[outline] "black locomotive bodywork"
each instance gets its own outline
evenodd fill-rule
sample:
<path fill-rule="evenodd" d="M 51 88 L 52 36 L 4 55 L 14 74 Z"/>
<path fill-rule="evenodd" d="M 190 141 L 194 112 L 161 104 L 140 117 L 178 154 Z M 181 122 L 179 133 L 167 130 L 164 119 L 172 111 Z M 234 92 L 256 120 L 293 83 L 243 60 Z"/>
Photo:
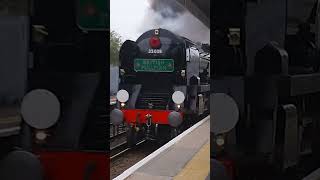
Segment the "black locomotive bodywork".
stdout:
<path fill-rule="evenodd" d="M 319 156 L 319 142 L 318 138 L 319 126 L 319 114 L 317 110 L 317 101 L 319 97 L 319 45 L 318 41 L 319 33 L 318 23 L 319 19 L 315 12 L 319 12 L 318 0 L 307 3 L 300 1 L 273 0 L 269 1 L 230 0 L 222 2 L 214 1 L 214 10 L 213 41 L 213 50 L 215 54 L 215 62 L 212 68 L 211 80 L 211 95 L 216 96 L 221 93 L 232 98 L 235 102 L 238 108 L 232 110 L 239 112 L 236 125 L 229 131 L 219 131 L 219 127 L 211 128 L 212 149 L 211 158 L 219 159 L 223 162 L 231 159 L 236 165 L 230 168 L 230 162 L 225 163 L 228 170 L 236 168 L 238 173 L 233 176 L 240 179 L 249 177 L 262 178 L 261 174 L 254 174 L 260 170 L 270 166 L 277 171 L 283 171 L 299 165 L 300 159 L 306 154 L 313 156 L 316 163 Z M 217 118 L 213 119 L 212 126 L 225 125 L 234 125 L 234 117 L 224 116 L 229 118 L 221 119 Z M 211 101 L 211 112 L 215 111 L 216 102 Z M 267 166 L 256 166 L 263 164 Z M 230 12 L 229 16 L 226 12 Z"/>
<path fill-rule="evenodd" d="M 129 126 L 142 126 L 142 132 L 146 125 L 145 129 L 155 129 L 155 130 L 143 132 L 152 139 L 160 134 L 158 127 L 166 129 L 171 126 L 171 132 L 179 132 L 185 124 L 190 125 L 196 116 L 203 114 L 208 110 L 209 81 L 210 63 L 210 52 L 202 50 L 201 46 L 194 43 L 188 39 L 177 35 L 165 29 L 153 29 L 142 34 L 135 42 L 127 40 L 122 46 L 120 50 L 120 80 L 119 89 L 127 91 L 129 97 L 126 102 L 120 102 L 118 98 L 118 109 L 114 110 L 119 114 L 112 117 L 117 117 L 110 120 L 115 124 L 124 120 Z M 181 94 L 177 96 L 183 99 L 182 102 L 175 102 L 174 98 L 175 94 Z"/>
<path fill-rule="evenodd" d="M 154 78 L 159 77 L 159 80 L 164 80 L 168 83 L 174 84 L 189 85 L 191 77 L 194 76 L 200 77 L 201 73 L 206 69 L 208 72 L 209 68 L 209 58 L 206 58 L 201 55 L 201 48 L 199 51 L 199 46 L 194 43 L 186 38 L 178 36 L 167 30 L 163 29 L 158 29 L 159 33 L 159 38 L 161 42 L 161 47 L 153 49 L 149 44 L 149 39 L 153 37 L 155 30 L 151 30 L 146 32 L 138 38 L 136 42 L 128 42 L 128 41 L 124 43 L 120 52 L 120 59 L 121 63 L 120 67 L 121 71 L 127 72 L 121 78 L 121 82 L 128 81 L 134 81 L 138 83 L 142 83 L 149 78 Z M 174 71 L 165 73 L 151 72 L 138 72 L 134 70 L 134 58 L 157 59 L 174 59 Z M 182 70 L 185 70 L 186 78 L 180 78 Z M 205 82 L 208 82 L 209 74 L 206 75 Z M 148 81 L 146 82 L 152 84 L 152 81 Z M 154 83 L 156 84 L 160 82 Z M 205 53 L 209 54 L 208 52 Z"/>
<path fill-rule="evenodd" d="M 108 131 L 107 112 L 106 108 L 109 98 L 106 93 L 106 60 L 109 54 L 106 47 L 108 33 L 104 31 L 83 31 L 77 26 L 76 17 L 76 1 L 65 2 L 61 7 L 61 2 L 53 1 L 42 2 L 44 1 L 20 1 L 1 2 L 0 34 L 1 58 L 0 79 L 1 86 L 0 94 L 0 179 L 4 180 L 9 179 L 81 179 L 91 176 L 94 180 L 103 177 L 109 177 L 109 171 L 108 155 L 109 146 L 106 140 L 109 136 Z M 93 162 L 94 172 L 87 171 L 86 167 Z M 49 95 L 53 101 L 48 100 Z M 55 13 L 58 8 L 60 13 Z"/>

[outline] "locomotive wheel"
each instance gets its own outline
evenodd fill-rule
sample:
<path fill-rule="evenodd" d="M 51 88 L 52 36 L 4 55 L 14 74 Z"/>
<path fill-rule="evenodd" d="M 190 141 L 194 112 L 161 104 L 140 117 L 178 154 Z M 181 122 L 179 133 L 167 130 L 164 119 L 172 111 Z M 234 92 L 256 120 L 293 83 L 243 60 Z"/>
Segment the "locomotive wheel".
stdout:
<path fill-rule="evenodd" d="M 127 133 L 127 144 L 129 148 L 130 148 L 134 147 L 137 143 L 137 138 L 138 134 L 134 128 L 135 127 L 128 126 Z"/>

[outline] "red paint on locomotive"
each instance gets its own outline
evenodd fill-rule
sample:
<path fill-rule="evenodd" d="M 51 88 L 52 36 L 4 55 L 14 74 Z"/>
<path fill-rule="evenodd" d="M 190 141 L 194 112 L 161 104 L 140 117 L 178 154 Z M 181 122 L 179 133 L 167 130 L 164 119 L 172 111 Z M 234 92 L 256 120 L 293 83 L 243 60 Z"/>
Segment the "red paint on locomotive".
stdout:
<path fill-rule="evenodd" d="M 122 111 L 124 114 L 124 119 L 127 123 L 131 123 L 133 124 L 137 123 L 137 117 L 138 119 L 138 123 L 143 123 L 144 125 L 147 121 L 147 117 L 146 117 L 149 113 L 152 117 L 152 122 L 156 124 L 164 124 L 169 125 L 168 118 L 169 113 L 174 111 L 172 110 L 158 110 L 140 109 L 123 109 Z M 183 114 L 181 111 L 180 114 L 182 117 L 183 120 Z"/>
<path fill-rule="evenodd" d="M 77 152 L 73 151 L 67 152 L 62 152 L 52 151 L 53 152 L 46 151 L 36 153 L 39 157 L 44 169 L 44 175 L 46 180 L 60 180 L 83 179 L 87 178 L 93 180 L 105 180 L 109 175 L 109 155 L 105 152 Z"/>

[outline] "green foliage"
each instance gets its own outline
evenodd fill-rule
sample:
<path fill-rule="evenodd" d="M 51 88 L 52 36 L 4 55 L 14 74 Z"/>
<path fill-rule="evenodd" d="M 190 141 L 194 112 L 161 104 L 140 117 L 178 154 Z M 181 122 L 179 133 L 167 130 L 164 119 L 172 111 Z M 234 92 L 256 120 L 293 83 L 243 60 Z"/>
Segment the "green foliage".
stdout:
<path fill-rule="evenodd" d="M 110 36 L 110 64 L 113 65 L 118 65 L 119 63 L 119 51 L 122 43 L 121 38 L 121 36 L 117 33 L 115 31 L 111 31 Z"/>

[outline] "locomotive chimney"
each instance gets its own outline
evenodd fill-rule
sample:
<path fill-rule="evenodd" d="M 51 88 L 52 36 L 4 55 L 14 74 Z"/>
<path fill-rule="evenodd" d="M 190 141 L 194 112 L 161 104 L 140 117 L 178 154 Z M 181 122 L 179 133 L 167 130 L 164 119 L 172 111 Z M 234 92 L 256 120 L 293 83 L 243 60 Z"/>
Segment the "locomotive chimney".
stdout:
<path fill-rule="evenodd" d="M 150 7 L 146 13 L 143 21 L 140 28 L 141 33 L 146 31 L 150 29 L 154 29 L 159 28 L 167 29 L 177 34 L 187 37 L 191 40 L 195 42 L 210 43 L 210 30 L 187 10 L 183 6 L 179 4 L 175 1 L 169 0 L 148 0 Z"/>

